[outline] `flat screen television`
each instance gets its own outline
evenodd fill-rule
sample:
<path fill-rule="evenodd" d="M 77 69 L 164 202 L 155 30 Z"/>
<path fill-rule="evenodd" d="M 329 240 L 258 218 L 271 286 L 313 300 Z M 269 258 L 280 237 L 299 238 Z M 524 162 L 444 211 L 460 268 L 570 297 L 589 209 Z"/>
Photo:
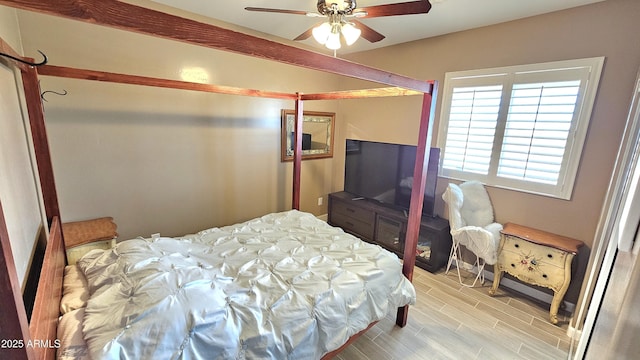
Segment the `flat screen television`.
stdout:
<path fill-rule="evenodd" d="M 417 146 L 357 140 L 347 139 L 346 144 L 344 190 L 356 196 L 375 201 L 387 206 L 403 210 L 408 210 L 410 206 L 411 190 L 413 182 L 413 175 Z M 434 217 L 435 196 L 440 152 L 440 148 L 431 148 L 430 153 L 424 197 L 423 212 L 424 216 Z"/>

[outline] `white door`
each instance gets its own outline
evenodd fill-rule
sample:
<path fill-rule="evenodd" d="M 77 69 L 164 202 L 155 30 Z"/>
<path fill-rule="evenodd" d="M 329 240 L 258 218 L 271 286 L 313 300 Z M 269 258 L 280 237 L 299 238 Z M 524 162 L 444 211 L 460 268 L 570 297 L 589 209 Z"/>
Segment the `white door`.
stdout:
<path fill-rule="evenodd" d="M 599 240 L 593 250 L 595 262 L 589 277 L 586 294 L 592 293 L 593 297 L 579 308 L 578 321 L 586 314 L 580 338 L 573 359 L 596 359 L 611 358 L 620 359 L 635 358 L 640 352 L 640 341 L 636 340 L 637 330 L 640 326 L 640 311 L 634 308 L 634 304 L 640 304 L 640 266 L 637 255 L 640 243 L 637 239 L 640 222 L 640 160 L 640 75 L 639 73 L 622 143 L 598 228 Z"/>

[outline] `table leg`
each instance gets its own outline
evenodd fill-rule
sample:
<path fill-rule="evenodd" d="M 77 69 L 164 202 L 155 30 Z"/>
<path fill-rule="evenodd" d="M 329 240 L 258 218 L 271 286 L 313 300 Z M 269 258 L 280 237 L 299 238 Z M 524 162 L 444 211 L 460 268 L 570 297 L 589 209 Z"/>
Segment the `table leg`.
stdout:
<path fill-rule="evenodd" d="M 557 316 L 559 307 L 570 284 L 570 279 L 566 279 L 559 290 L 557 291 L 554 290 L 554 295 L 550 307 L 550 322 L 553 324 L 557 324 L 558 322 Z"/>
<path fill-rule="evenodd" d="M 557 315 L 560 302 L 562 300 L 563 296 L 559 296 L 559 293 L 555 292 L 554 295 L 550 308 L 550 321 L 553 325 L 558 323 Z"/>
<path fill-rule="evenodd" d="M 494 275 L 493 284 L 491 288 L 488 292 L 490 296 L 496 295 L 495 294 L 499 286 L 500 281 L 503 274 L 503 271 L 499 270 L 499 269 L 498 264 L 494 265 Z"/>
<path fill-rule="evenodd" d="M 571 278 L 571 265 L 574 255 L 569 253 L 566 257 L 564 267 L 565 272 L 564 281 L 561 286 L 556 292 L 554 287 L 554 296 L 551 303 L 550 308 L 550 321 L 553 325 L 558 323 L 557 315 L 559 307 L 570 284 Z"/>

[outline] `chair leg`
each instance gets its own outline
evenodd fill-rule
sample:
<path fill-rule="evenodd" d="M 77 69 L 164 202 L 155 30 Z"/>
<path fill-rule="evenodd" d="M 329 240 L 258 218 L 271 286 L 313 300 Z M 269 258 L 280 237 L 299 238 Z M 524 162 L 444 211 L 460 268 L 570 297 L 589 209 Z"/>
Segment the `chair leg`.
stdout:
<path fill-rule="evenodd" d="M 478 258 L 478 273 L 477 277 L 480 281 L 482 286 L 485 282 L 484 268 L 486 263 L 485 263 L 484 259 Z"/>
<path fill-rule="evenodd" d="M 453 240 L 452 246 L 445 274 L 449 274 L 448 273 L 453 262 L 455 259 L 455 264 L 458 277 L 460 284 L 466 286 L 463 282 L 462 277 L 460 271 L 460 266 L 459 262 L 462 258 L 461 248 L 457 241 Z"/>
<path fill-rule="evenodd" d="M 454 259 L 456 262 L 456 269 L 459 265 L 458 264 L 458 259 L 460 252 L 459 248 L 459 244 L 457 241 L 453 240 L 447 265 L 446 269 L 445 274 L 448 274 L 449 271 L 453 261 Z"/>
<path fill-rule="evenodd" d="M 485 281 L 484 272 L 485 261 L 476 255 L 476 260 L 473 266 L 477 267 L 478 271 L 474 280 L 471 285 L 465 284 L 462 279 L 459 262 L 462 259 L 460 245 L 454 239 L 452 246 L 445 274 L 449 274 L 448 273 L 453 262 L 455 260 L 456 264 L 456 268 L 459 282 L 462 286 L 469 287 L 474 287 L 479 279 L 482 285 Z"/>
<path fill-rule="evenodd" d="M 461 285 L 468 287 L 474 287 L 477 281 L 480 280 L 481 284 L 483 285 L 485 281 L 484 272 L 485 261 L 476 255 L 476 261 L 474 265 L 475 266 L 477 267 L 478 272 L 475 277 L 473 282 L 471 285 L 463 284 Z"/>

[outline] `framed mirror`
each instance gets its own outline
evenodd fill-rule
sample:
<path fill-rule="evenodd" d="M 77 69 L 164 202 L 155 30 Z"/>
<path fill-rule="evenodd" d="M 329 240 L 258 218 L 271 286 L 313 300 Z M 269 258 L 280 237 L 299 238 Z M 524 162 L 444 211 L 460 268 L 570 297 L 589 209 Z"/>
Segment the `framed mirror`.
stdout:
<path fill-rule="evenodd" d="M 335 113 L 304 111 L 303 114 L 302 160 L 324 158 L 329 158 L 333 156 L 333 146 Z M 282 109 L 282 116 L 281 147 L 281 157 L 282 161 L 292 161 L 294 153 L 293 147 L 294 143 L 295 110 L 288 110 Z"/>

